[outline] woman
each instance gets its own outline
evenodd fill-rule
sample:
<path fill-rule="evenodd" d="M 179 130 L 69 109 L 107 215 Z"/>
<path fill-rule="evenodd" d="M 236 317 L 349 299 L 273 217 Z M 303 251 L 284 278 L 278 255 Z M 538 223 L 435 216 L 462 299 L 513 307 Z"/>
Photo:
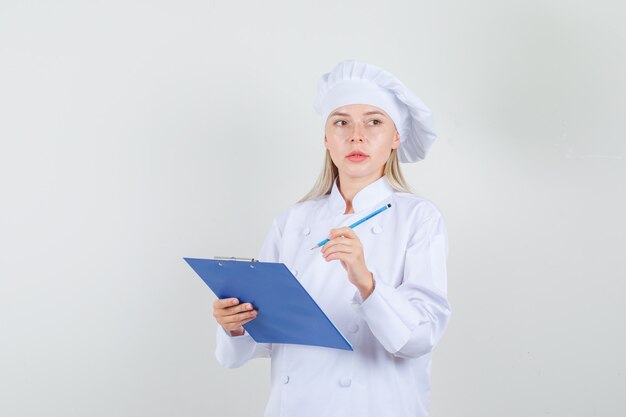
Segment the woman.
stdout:
<path fill-rule="evenodd" d="M 393 75 L 372 65 L 350 60 L 341 62 L 320 79 L 315 107 L 325 120 L 326 161 L 322 174 L 311 192 L 275 218 L 258 257 L 262 261 L 285 263 L 353 347 L 353 351 L 298 345 L 256 343 L 241 326 L 256 317 L 254 306 L 231 299 L 216 300 L 213 313 L 218 323 L 216 357 L 224 367 L 238 367 L 254 357 L 271 357 L 271 393 L 264 416 L 395 416 L 427 416 L 429 408 L 431 352 L 445 330 L 450 314 L 446 284 L 447 232 L 443 218 L 434 203 L 410 193 L 400 172 L 399 162 L 413 162 L 424 158 L 435 137 L 431 111 Z M 346 226 L 389 203 L 392 207 L 353 229 Z M 327 236 L 331 240 L 321 248 L 309 250 Z"/>

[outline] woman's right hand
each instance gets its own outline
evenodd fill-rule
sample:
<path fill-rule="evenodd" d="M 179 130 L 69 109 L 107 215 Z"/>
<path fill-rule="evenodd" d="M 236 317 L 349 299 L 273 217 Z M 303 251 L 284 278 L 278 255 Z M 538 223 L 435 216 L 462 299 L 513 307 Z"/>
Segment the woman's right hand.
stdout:
<path fill-rule="evenodd" d="M 240 304 L 239 300 L 235 298 L 229 298 L 227 299 L 219 299 L 214 302 L 213 307 L 213 314 L 218 323 L 228 332 L 233 336 L 239 336 L 243 335 L 245 331 L 242 325 L 254 319 L 257 314 L 256 310 L 253 310 L 253 306 L 249 303 Z"/>

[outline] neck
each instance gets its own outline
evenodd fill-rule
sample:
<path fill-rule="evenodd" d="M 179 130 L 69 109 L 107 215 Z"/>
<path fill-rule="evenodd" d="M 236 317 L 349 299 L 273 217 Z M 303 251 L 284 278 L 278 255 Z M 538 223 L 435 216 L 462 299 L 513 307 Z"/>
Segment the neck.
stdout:
<path fill-rule="evenodd" d="M 360 177 L 356 178 L 342 175 L 340 171 L 338 188 L 346 204 L 346 210 L 344 214 L 348 214 L 355 213 L 352 204 L 354 197 L 357 193 L 368 185 L 374 182 L 383 176 L 383 173 L 368 177 Z"/>

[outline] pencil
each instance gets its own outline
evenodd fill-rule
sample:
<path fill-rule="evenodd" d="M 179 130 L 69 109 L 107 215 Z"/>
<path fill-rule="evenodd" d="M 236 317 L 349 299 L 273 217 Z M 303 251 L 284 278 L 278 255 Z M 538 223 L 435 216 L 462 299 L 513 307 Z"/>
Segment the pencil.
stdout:
<path fill-rule="evenodd" d="M 361 219 L 354 223 L 348 226 L 349 228 L 353 228 L 373 217 L 387 209 L 391 207 L 391 204 L 388 203 L 388 204 Z M 313 250 L 317 248 L 322 246 L 330 240 L 331 239 L 327 238 L 326 239 L 320 242 L 315 246 L 310 249 Z"/>

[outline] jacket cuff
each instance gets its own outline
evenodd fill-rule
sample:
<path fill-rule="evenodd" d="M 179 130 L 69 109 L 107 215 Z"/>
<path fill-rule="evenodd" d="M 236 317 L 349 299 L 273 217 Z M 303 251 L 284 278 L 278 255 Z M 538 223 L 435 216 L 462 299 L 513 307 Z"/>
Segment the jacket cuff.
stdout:
<path fill-rule="evenodd" d="M 375 286 L 373 291 L 364 302 L 358 290 L 357 290 L 352 300 L 353 306 L 358 315 L 366 322 L 374 335 L 388 352 L 392 353 L 396 353 L 408 342 L 411 335 L 411 330 L 400 318 L 390 304 L 390 300 L 394 299 L 393 294 L 394 288 L 379 281 L 375 281 Z M 374 271 L 375 280 L 377 276 Z"/>
<path fill-rule="evenodd" d="M 256 343 L 246 331 L 243 336 L 231 336 L 221 325 L 217 325 L 216 336 L 216 348 L 215 355 L 219 363 L 223 366 L 228 368 L 232 368 L 241 366 L 252 357 L 254 352 Z"/>

